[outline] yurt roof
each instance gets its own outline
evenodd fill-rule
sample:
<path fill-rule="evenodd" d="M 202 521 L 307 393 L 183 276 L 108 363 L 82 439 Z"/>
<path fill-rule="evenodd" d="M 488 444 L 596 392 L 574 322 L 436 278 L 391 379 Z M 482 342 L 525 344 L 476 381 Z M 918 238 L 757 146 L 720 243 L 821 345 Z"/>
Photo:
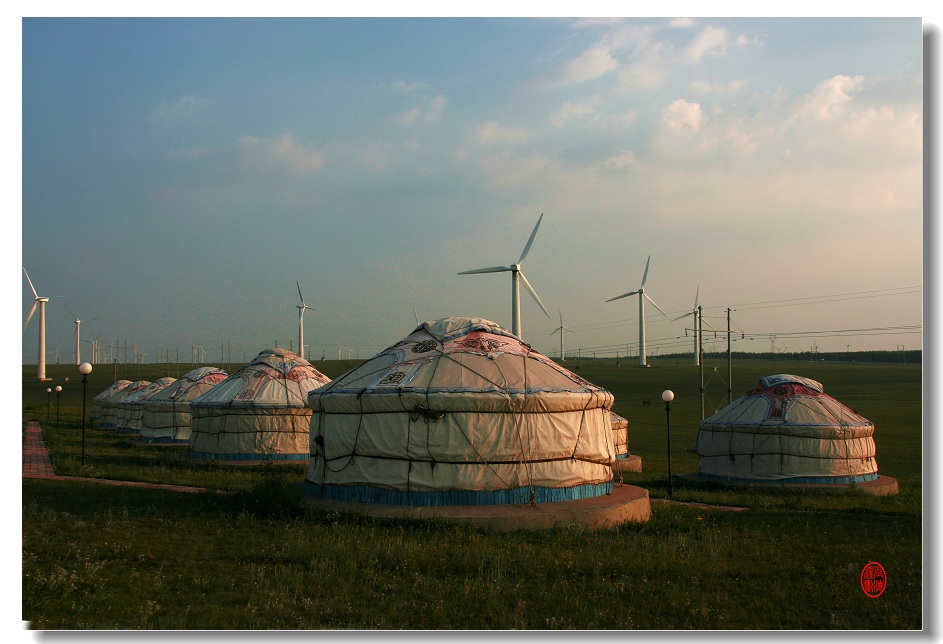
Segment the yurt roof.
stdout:
<path fill-rule="evenodd" d="M 229 375 L 224 370 L 214 367 L 202 367 L 192 370 L 148 398 L 149 402 L 189 401 L 196 394 L 202 393 L 200 385 L 215 385 L 225 380 Z"/>
<path fill-rule="evenodd" d="M 748 392 L 710 417 L 701 421 L 701 425 L 749 425 L 766 424 L 778 426 L 820 426 L 837 427 L 873 427 L 873 423 L 825 393 L 822 384 L 814 380 L 789 374 L 777 374 L 760 379 Z"/>
<path fill-rule="evenodd" d="M 126 403 L 136 403 L 149 398 L 169 386 L 175 379 L 171 377 L 164 377 L 149 383 L 130 394 L 121 402 Z"/>
<path fill-rule="evenodd" d="M 598 406 L 611 406 L 612 395 L 557 364 L 493 322 L 479 318 L 451 317 L 422 323 L 407 337 L 323 387 L 309 393 L 309 404 L 314 409 L 331 410 L 335 398 L 356 398 L 358 409 L 367 410 L 373 405 L 385 408 L 406 396 L 451 396 L 449 407 L 465 409 L 484 404 L 490 407 L 510 407 L 519 411 L 534 411 L 525 405 L 548 409 L 558 404 L 586 406 L 587 397 L 599 397 Z"/>
<path fill-rule="evenodd" d="M 261 408 L 286 407 L 305 407 L 308 392 L 329 382 L 329 378 L 315 369 L 308 361 L 285 349 L 275 348 L 263 350 L 248 364 L 191 402 L 191 407 L 242 407 Z"/>
<path fill-rule="evenodd" d="M 132 381 L 123 379 L 115 382 L 103 391 L 101 392 L 92 399 L 94 401 L 102 401 L 107 400 L 119 392 L 123 390 L 133 383 Z"/>
<path fill-rule="evenodd" d="M 121 402 L 128 398 L 131 395 L 149 385 L 151 381 L 144 380 L 140 380 L 131 383 L 126 387 L 117 392 L 108 402 L 115 402 L 113 403 Z"/>

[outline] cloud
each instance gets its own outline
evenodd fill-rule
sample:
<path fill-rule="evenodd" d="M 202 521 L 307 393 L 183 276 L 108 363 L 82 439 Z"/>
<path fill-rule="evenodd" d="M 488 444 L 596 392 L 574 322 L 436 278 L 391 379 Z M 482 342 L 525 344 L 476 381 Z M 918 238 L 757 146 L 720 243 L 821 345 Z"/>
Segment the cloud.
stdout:
<path fill-rule="evenodd" d="M 316 172 L 322 168 L 325 162 L 324 157 L 316 151 L 296 141 L 289 133 L 276 138 L 261 138 L 250 136 L 242 136 L 237 143 L 237 149 L 243 158 L 253 164 L 286 167 L 296 173 L 305 174 Z"/>
<path fill-rule="evenodd" d="M 726 56 L 730 44 L 726 29 L 712 26 L 708 26 L 691 42 L 685 50 L 685 57 L 688 62 L 697 63 L 706 55 L 721 57 Z"/>
<path fill-rule="evenodd" d="M 702 94 L 733 94 L 741 92 L 747 85 L 746 81 L 742 80 L 735 80 L 724 83 L 711 83 L 704 81 L 695 81 L 690 84 L 689 88 L 692 92 Z"/>
<path fill-rule="evenodd" d="M 396 121 L 399 125 L 408 126 L 413 124 L 420 120 L 427 122 L 432 122 L 441 118 L 448 103 L 447 98 L 441 95 L 437 95 L 431 100 L 426 108 L 413 107 L 406 112 L 396 117 Z"/>
<path fill-rule="evenodd" d="M 579 57 L 571 60 L 564 65 L 560 73 L 560 81 L 567 84 L 577 84 L 601 76 L 617 68 L 619 64 L 612 55 L 609 46 L 602 44 L 596 44 L 582 53 Z"/>
<path fill-rule="evenodd" d="M 567 123 L 571 118 L 582 119 L 595 114 L 601 102 L 600 97 L 594 96 L 593 98 L 580 102 L 565 102 L 557 112 L 551 116 L 550 121 L 554 127 L 561 127 Z"/>
<path fill-rule="evenodd" d="M 505 127 L 493 122 L 489 122 L 479 126 L 477 133 L 477 141 L 479 146 L 486 147 L 494 146 L 504 144 L 514 144 L 524 142 L 532 138 L 534 134 L 527 130 L 517 127 Z"/>
<path fill-rule="evenodd" d="M 668 129 L 675 130 L 684 129 L 696 132 L 700 130 L 705 121 L 700 104 L 689 102 L 683 99 L 677 99 L 670 104 L 662 114 L 662 119 Z"/>
<path fill-rule="evenodd" d="M 149 120 L 156 122 L 183 116 L 191 116 L 204 112 L 212 103 L 207 99 L 196 96 L 184 96 L 172 102 L 163 101 L 153 108 L 148 115 Z"/>
<path fill-rule="evenodd" d="M 694 27 L 694 20 L 690 18 L 674 18 L 670 20 L 668 24 L 670 28 L 683 29 L 688 29 Z"/>
<path fill-rule="evenodd" d="M 810 95 L 801 101 L 790 121 L 811 118 L 825 121 L 829 121 L 843 114 L 848 103 L 852 100 L 851 93 L 860 89 L 863 82 L 863 76 L 853 77 L 838 75 L 819 83 Z"/>

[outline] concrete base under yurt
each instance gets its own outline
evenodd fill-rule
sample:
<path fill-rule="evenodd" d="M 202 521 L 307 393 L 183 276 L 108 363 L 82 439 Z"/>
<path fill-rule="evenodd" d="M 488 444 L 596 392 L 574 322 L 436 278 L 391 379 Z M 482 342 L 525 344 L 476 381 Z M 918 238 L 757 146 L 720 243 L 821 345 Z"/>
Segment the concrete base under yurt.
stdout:
<path fill-rule="evenodd" d="M 510 504 L 445 506 L 408 506 L 324 499 L 307 494 L 302 495 L 302 506 L 321 510 L 353 513 L 379 518 L 438 519 L 501 531 L 543 529 L 556 527 L 579 526 L 591 529 L 609 528 L 629 522 L 647 522 L 652 515 L 648 490 L 630 485 L 616 485 L 611 494 L 576 500 L 525 505 Z"/>
<path fill-rule="evenodd" d="M 791 482 L 787 480 L 774 480 L 764 481 L 752 480 L 748 481 L 695 473 L 678 475 L 679 478 L 690 481 L 718 483 L 726 485 L 759 489 L 811 489 L 847 493 L 855 492 L 878 496 L 893 495 L 899 492 L 898 481 L 894 478 L 882 475 L 878 475 L 876 479 L 867 481 L 847 483 L 811 482 Z"/>

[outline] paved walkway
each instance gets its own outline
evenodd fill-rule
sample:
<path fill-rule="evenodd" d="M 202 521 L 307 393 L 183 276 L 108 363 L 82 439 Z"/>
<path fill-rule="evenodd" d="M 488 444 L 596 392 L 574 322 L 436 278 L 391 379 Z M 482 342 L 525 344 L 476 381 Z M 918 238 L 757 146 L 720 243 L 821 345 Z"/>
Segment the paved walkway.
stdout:
<path fill-rule="evenodd" d="M 56 475 L 53 468 L 47 449 L 43 440 L 41 426 L 37 421 L 27 421 L 22 460 L 23 466 L 22 475 L 24 479 L 68 480 L 89 482 L 110 485 L 130 487 L 138 487 L 196 493 L 212 491 L 222 494 L 223 490 L 208 490 L 207 488 L 126 481 Z"/>

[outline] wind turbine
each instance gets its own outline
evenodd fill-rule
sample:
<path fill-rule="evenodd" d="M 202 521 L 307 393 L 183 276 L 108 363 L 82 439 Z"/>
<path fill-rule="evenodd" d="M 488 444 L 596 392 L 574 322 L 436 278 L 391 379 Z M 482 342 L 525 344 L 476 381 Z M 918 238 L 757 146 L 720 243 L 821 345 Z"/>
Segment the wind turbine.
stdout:
<path fill-rule="evenodd" d="M 522 339 L 520 313 L 520 282 L 523 282 L 527 290 L 550 320 L 552 319 L 549 313 L 542 303 L 535 291 L 521 271 L 521 265 L 530 250 L 543 216 L 542 213 L 517 262 L 509 266 L 496 266 L 460 272 L 458 275 L 483 273 L 504 272 L 512 272 L 512 334 Z"/>
<path fill-rule="evenodd" d="M 692 311 L 671 320 L 676 321 L 693 315 L 694 345 L 694 365 L 700 365 L 700 328 L 699 321 L 713 329 L 715 328 L 711 324 L 705 320 L 698 307 L 699 287 L 697 288 L 694 306 Z"/>
<path fill-rule="evenodd" d="M 302 292 L 300 288 L 300 283 L 296 282 L 301 302 L 297 307 L 299 310 L 299 354 L 303 359 L 304 343 L 304 333 L 303 318 L 305 309 L 316 310 L 306 305 Z"/>
<path fill-rule="evenodd" d="M 563 325 L 562 316 L 562 312 L 560 312 L 560 326 L 548 335 L 552 336 L 555 333 L 560 332 L 560 350 L 561 362 L 565 362 L 564 341 L 564 331 L 576 332 L 568 328 Z"/>
<path fill-rule="evenodd" d="M 34 303 L 30 310 L 23 328 L 24 333 L 30 321 L 38 306 L 39 310 L 39 333 L 38 350 L 37 373 L 37 380 L 42 381 L 47 380 L 45 372 L 45 303 L 49 301 L 49 297 L 43 297 L 39 296 L 30 279 L 25 267 L 23 267 L 24 274 L 34 295 Z"/>
<path fill-rule="evenodd" d="M 75 318 L 76 329 L 75 327 L 74 337 L 76 349 L 76 365 L 81 364 L 80 343 L 80 325 L 83 320 L 81 320 L 66 306 L 67 311 Z M 84 320 L 85 322 L 100 319 L 96 317 L 89 320 Z"/>
<path fill-rule="evenodd" d="M 649 255 L 646 265 L 641 283 L 639 289 L 607 300 L 609 302 L 634 295 L 639 295 L 639 366 L 647 366 L 646 360 L 644 304 L 646 299 L 667 318 L 667 314 L 644 292 L 644 286 L 646 282 L 650 261 Z"/>

